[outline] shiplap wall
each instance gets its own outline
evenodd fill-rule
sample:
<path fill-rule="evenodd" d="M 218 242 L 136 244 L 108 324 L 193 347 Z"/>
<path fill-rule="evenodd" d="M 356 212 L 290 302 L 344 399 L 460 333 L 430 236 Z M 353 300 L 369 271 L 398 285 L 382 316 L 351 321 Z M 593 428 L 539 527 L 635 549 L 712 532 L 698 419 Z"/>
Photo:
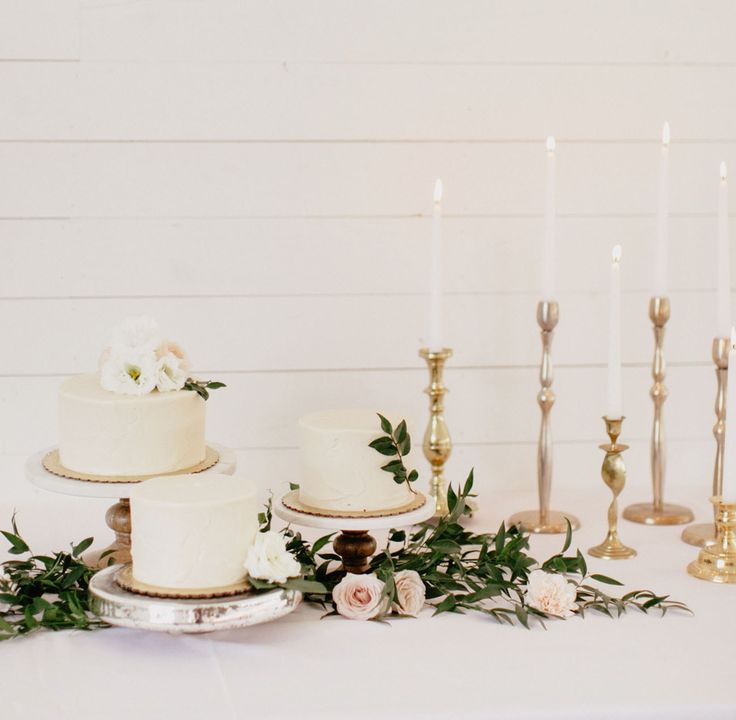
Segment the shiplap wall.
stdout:
<path fill-rule="evenodd" d="M 110 327 L 127 314 L 149 313 L 190 351 L 198 371 L 229 383 L 208 405 L 210 437 L 240 449 L 241 463 L 265 485 L 296 474 L 295 421 L 307 410 L 346 405 L 401 409 L 423 430 L 426 416 L 426 370 L 416 354 L 426 330 L 430 198 L 435 177 L 445 180 L 447 332 L 456 354 L 447 369 L 447 416 L 457 449 L 447 470 L 455 481 L 473 464 L 484 487 L 534 487 L 539 343 L 534 314 L 538 292 L 545 135 L 558 138 L 558 280 L 561 319 L 554 347 L 558 401 L 552 418 L 557 441 L 555 483 L 561 494 L 599 482 L 606 353 L 606 287 L 610 247 L 623 243 L 626 440 L 631 442 L 629 496 L 649 497 L 648 458 L 651 332 L 648 320 L 659 132 L 665 118 L 672 124 L 671 177 L 671 320 L 667 339 L 671 489 L 699 483 L 706 495 L 711 471 L 714 382 L 709 354 L 715 323 L 715 212 L 718 162 L 725 158 L 736 170 L 736 5 L 729 1 L 641 1 L 335 0 L 0 0 L 0 448 L 4 495 L 18 498 L 29 492 L 20 470 L 23 456 L 56 440 L 56 389 L 63 376 L 92 369 Z"/>

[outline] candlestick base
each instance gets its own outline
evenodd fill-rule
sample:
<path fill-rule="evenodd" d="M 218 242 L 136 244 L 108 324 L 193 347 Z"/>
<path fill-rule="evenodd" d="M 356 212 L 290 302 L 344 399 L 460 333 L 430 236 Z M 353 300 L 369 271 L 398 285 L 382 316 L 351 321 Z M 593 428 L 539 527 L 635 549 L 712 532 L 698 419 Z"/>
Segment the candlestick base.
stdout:
<path fill-rule="evenodd" d="M 568 520 L 572 530 L 577 530 L 581 526 L 579 521 L 573 514 L 554 511 L 549 511 L 542 515 L 539 510 L 532 510 L 530 511 L 522 511 L 511 516 L 508 521 L 508 525 L 521 525 L 522 529 L 528 532 L 536 534 L 563 534 L 567 532 Z"/>
<path fill-rule="evenodd" d="M 716 541 L 716 527 L 714 523 L 701 523 L 691 525 L 684 529 L 680 537 L 684 542 L 693 546 L 700 547 L 711 544 Z"/>
<path fill-rule="evenodd" d="M 604 542 L 589 549 L 588 554 L 596 558 L 609 559 L 626 559 L 634 557 L 638 554 L 634 549 L 624 545 L 616 535 L 609 534 Z"/>
<path fill-rule="evenodd" d="M 697 559 L 687 566 L 688 573 L 694 577 L 712 582 L 724 584 L 736 584 L 736 504 L 721 502 L 719 498 L 712 498 L 717 508 L 716 528 L 717 532 L 715 542 L 702 548 Z"/>
<path fill-rule="evenodd" d="M 665 503 L 658 507 L 653 503 L 647 502 L 630 505 L 623 511 L 623 517 L 629 521 L 647 525 L 660 526 L 686 524 L 691 523 L 694 519 L 692 511 L 683 506 Z"/>

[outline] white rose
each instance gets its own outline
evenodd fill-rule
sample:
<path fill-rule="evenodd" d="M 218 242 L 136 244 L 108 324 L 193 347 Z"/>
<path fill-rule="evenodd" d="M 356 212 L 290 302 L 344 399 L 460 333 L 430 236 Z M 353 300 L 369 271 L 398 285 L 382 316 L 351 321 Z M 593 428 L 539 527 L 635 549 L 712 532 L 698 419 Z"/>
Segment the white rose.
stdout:
<path fill-rule="evenodd" d="M 143 395 L 151 392 L 155 389 L 158 379 L 158 363 L 153 352 L 137 352 L 117 353 L 112 351 L 103 357 L 100 369 L 100 384 L 106 390 L 120 394 Z"/>
<path fill-rule="evenodd" d="M 394 574 L 394 580 L 396 588 L 396 602 L 393 603 L 393 610 L 399 614 L 408 616 L 417 617 L 425 602 L 426 590 L 424 584 L 416 571 L 412 570 L 404 570 Z"/>
<path fill-rule="evenodd" d="M 245 562 L 245 568 L 249 576 L 269 582 L 279 584 L 285 583 L 288 578 L 301 575 L 301 565 L 293 555 L 286 549 L 286 541 L 282 535 L 273 531 L 262 532 L 257 533 L 253 544 L 250 548 Z"/>
<path fill-rule="evenodd" d="M 562 618 L 571 617 L 577 609 L 576 598 L 576 587 L 562 575 L 543 571 L 538 569 L 530 573 L 526 590 L 526 604 L 545 613 Z"/>
<path fill-rule="evenodd" d="M 154 351 L 162 343 L 158 325 L 154 319 L 148 316 L 138 316 L 127 318 L 113 330 L 110 344 L 114 352 L 121 352 L 125 349 L 141 351 Z"/>
<path fill-rule="evenodd" d="M 335 587 L 332 592 L 332 598 L 335 603 L 337 612 L 344 617 L 355 620 L 370 620 L 382 614 L 386 609 L 386 600 L 383 596 L 385 584 L 374 574 L 354 574 L 348 573 Z"/>
<path fill-rule="evenodd" d="M 161 392 L 173 391 L 182 389 L 187 379 L 188 373 L 183 360 L 172 352 L 168 352 L 158 360 L 158 371 L 156 387 Z"/>

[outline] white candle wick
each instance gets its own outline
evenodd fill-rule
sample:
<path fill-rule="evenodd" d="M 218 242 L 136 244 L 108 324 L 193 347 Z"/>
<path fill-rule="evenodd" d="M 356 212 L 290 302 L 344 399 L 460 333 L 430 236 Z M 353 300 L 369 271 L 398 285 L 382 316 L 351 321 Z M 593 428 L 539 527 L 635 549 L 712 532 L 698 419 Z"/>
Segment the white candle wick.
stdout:
<path fill-rule="evenodd" d="M 553 153 L 555 150 L 556 146 L 556 142 L 554 136 L 548 136 L 546 140 L 546 148 L 548 152 Z"/>
<path fill-rule="evenodd" d="M 671 137 L 670 131 L 670 127 L 669 122 L 665 122 L 663 126 L 662 135 L 662 143 L 665 147 L 669 146 Z"/>
<path fill-rule="evenodd" d="M 439 177 L 435 182 L 433 199 L 435 204 L 441 203 L 443 194 L 443 185 L 442 181 Z"/>
<path fill-rule="evenodd" d="M 612 251 L 612 261 L 616 264 L 620 263 L 622 254 L 622 248 L 620 244 L 614 247 Z"/>
<path fill-rule="evenodd" d="M 727 179 L 727 166 L 725 161 L 721 161 L 720 166 L 720 177 L 721 181 L 726 181 Z"/>

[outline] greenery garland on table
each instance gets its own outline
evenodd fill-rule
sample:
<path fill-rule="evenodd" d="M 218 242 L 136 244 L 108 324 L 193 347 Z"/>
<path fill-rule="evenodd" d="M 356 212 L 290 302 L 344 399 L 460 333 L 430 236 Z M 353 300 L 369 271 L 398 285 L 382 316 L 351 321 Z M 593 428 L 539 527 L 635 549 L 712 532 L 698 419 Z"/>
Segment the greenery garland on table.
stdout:
<path fill-rule="evenodd" d="M 540 563 L 528 554 L 530 536 L 516 527 L 501 526 L 496 533 L 474 533 L 463 526 L 473 488 L 472 470 L 462 488 L 447 490 L 449 513 L 435 524 L 425 522 L 412 531 L 389 530 L 387 545 L 371 559 L 371 574 L 351 576 L 340 569 L 340 559 L 330 546 L 335 533 L 323 536 L 311 544 L 289 525 L 279 533 L 272 531 L 271 500 L 260 515 L 260 555 L 246 561 L 247 568 L 266 568 L 261 577 L 251 569 L 249 580 L 256 592 L 285 588 L 302 591 L 306 600 L 353 619 L 384 619 L 392 613 L 415 616 L 426 603 L 434 607 L 434 613 L 478 611 L 499 622 L 530 627 L 532 622 L 594 612 L 618 618 L 631 608 L 641 611 L 659 610 L 663 616 L 669 610 L 690 611 L 685 604 L 648 590 L 635 590 L 620 596 L 611 596 L 592 583 L 621 586 L 619 581 L 600 574 L 590 574 L 581 551 L 568 555 L 572 534 L 569 526 L 561 552 Z M 26 635 L 40 629 L 58 630 L 67 629 L 95 630 L 109 626 L 89 611 L 88 583 L 95 570 L 85 565 L 80 556 L 93 543 L 90 537 L 71 547 L 71 552 L 58 552 L 52 555 L 34 555 L 20 534 L 13 516 L 12 531 L 0 531 L 10 545 L 9 554 L 24 557 L 7 561 L 0 566 L 0 640 Z M 387 419 L 379 415 L 386 437 L 370 445 L 384 455 L 398 455 L 402 467 L 383 468 L 394 475 L 395 482 L 411 484 L 414 471 L 406 472 L 403 459 L 411 444 L 404 421 L 394 431 Z M 269 575 L 269 566 L 281 571 Z M 277 573 L 286 577 L 274 582 Z"/>

